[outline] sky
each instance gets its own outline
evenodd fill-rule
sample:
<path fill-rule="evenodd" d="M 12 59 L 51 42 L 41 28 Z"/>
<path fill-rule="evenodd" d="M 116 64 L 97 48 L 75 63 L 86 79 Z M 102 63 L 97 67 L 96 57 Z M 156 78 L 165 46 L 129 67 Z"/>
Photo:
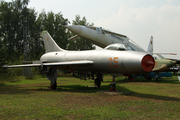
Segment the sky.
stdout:
<path fill-rule="evenodd" d="M 61 12 L 64 18 L 66 18 L 72 23 L 76 15 L 80 15 L 81 19 L 84 15 L 89 23 L 94 23 L 94 26 L 98 27 L 102 27 L 110 30 L 117 33 L 123 34 L 127 36 L 139 45 L 144 49 L 147 50 L 147 49 L 151 35 L 154 39 L 154 53 L 177 53 L 177 55 L 170 55 L 172 56 L 162 55 L 168 58 L 180 59 L 180 0 L 85 0 L 30 0 L 28 7 L 33 8 L 40 13 L 43 9 L 47 12 L 52 11 L 55 13 Z M 5 0 L 10 1 L 12 0 Z"/>

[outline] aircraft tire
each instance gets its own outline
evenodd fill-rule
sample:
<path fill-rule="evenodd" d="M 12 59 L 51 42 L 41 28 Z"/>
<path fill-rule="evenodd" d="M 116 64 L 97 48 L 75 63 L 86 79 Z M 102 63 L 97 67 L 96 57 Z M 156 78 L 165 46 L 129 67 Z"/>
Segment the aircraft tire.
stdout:
<path fill-rule="evenodd" d="M 100 87 L 101 85 L 101 80 L 99 78 L 97 81 L 97 87 Z"/>
<path fill-rule="evenodd" d="M 101 80 L 98 78 L 96 78 L 94 82 L 97 87 L 100 87 L 101 85 Z"/>
<path fill-rule="evenodd" d="M 56 90 L 57 86 L 57 82 L 55 81 L 52 85 L 52 81 L 51 84 L 51 88 L 52 90 Z"/>

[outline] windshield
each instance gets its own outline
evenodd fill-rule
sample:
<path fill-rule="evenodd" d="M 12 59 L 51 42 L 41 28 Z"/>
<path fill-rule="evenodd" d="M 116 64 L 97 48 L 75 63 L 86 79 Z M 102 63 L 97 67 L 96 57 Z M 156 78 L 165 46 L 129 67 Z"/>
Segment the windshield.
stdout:
<path fill-rule="evenodd" d="M 122 44 L 112 44 L 108 46 L 104 49 L 112 50 L 116 50 L 123 51 L 128 50 L 132 50 L 129 46 Z"/>

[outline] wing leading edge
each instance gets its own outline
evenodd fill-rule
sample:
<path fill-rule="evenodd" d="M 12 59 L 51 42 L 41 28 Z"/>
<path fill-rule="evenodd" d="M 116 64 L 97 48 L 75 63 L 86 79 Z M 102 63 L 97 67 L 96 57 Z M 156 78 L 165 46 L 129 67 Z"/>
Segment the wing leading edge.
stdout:
<path fill-rule="evenodd" d="M 89 61 L 85 60 L 83 61 L 75 61 L 61 62 L 53 62 L 49 63 L 35 64 L 31 64 L 17 65 L 9 65 L 11 66 L 5 65 L 2 67 L 6 68 L 10 68 L 25 67 L 34 67 L 49 66 L 64 66 L 69 65 L 67 66 L 71 65 L 69 66 L 74 65 L 92 65 L 95 63 L 93 61 Z"/>

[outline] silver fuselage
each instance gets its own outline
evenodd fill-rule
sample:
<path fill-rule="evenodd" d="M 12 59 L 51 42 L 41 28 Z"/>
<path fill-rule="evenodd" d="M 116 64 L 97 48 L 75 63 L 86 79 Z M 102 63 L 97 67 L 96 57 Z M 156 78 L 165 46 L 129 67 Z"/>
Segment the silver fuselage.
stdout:
<path fill-rule="evenodd" d="M 50 52 L 43 55 L 40 60 L 42 62 L 50 63 L 57 62 L 77 61 L 88 60 L 92 61 L 95 63 L 92 65 L 81 65 L 75 66 L 77 65 L 71 66 L 59 66 L 58 68 L 62 70 L 67 70 L 82 71 L 101 72 L 99 71 L 106 73 L 114 73 L 121 74 L 119 73 L 126 74 L 139 73 L 143 73 L 147 72 L 142 68 L 142 61 L 143 57 L 147 54 L 141 52 L 133 51 L 123 51 L 103 50 L 91 50 L 89 51 L 77 51 L 57 52 Z"/>

